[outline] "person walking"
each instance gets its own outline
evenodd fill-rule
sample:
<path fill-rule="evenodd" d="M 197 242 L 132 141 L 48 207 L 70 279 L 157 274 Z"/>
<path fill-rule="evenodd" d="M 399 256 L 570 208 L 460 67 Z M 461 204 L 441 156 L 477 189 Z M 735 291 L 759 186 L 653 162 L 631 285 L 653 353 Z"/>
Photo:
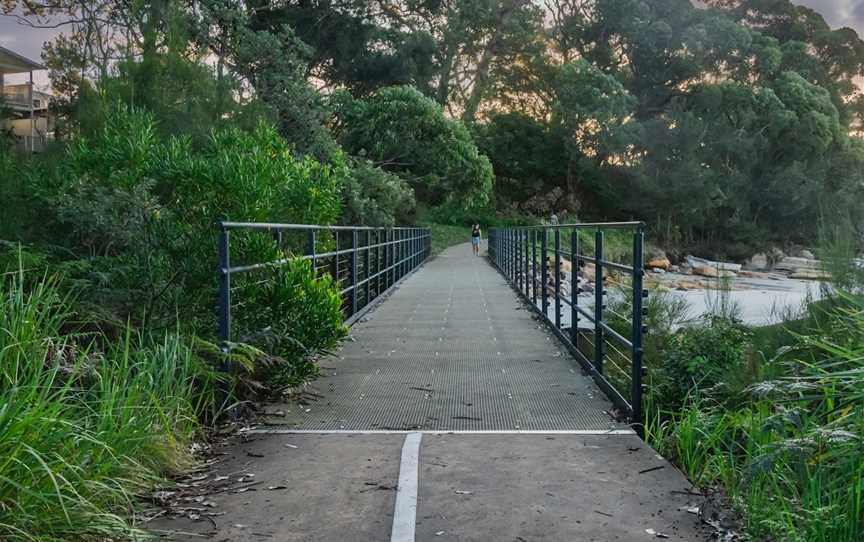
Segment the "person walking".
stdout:
<path fill-rule="evenodd" d="M 481 230 L 479 224 L 475 224 L 472 226 L 471 239 L 472 248 L 474 255 L 479 256 L 480 254 L 481 234 Z"/>

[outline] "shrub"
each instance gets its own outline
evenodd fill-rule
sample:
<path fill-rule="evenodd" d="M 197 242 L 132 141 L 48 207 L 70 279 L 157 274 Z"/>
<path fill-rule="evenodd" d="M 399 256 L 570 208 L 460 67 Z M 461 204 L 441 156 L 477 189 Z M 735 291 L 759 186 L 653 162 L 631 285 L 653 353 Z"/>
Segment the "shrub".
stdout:
<path fill-rule="evenodd" d="M 342 302 L 338 286 L 330 275 L 316 276 L 310 261 L 301 259 L 291 259 L 285 265 L 274 270 L 271 278 L 262 281 L 252 278 L 244 281 L 241 295 L 255 310 L 244 309 L 238 316 L 237 323 L 244 337 L 242 341 L 254 344 L 285 359 L 287 363 L 275 365 L 268 375 L 261 376 L 265 384 L 276 392 L 293 387 L 318 373 L 318 367 L 314 360 L 316 354 L 324 353 L 336 347 L 339 340 L 346 336 L 347 328 L 343 323 Z"/>
<path fill-rule="evenodd" d="M 490 161 L 480 153 L 465 125 L 446 116 L 440 105 L 411 86 L 385 87 L 363 100 L 356 100 L 345 94 L 338 95 L 336 101 L 337 116 L 341 124 L 340 142 L 349 154 L 367 158 L 386 170 L 404 177 L 414 187 L 418 200 L 432 204 L 448 201 L 458 204 L 486 204 L 491 194 L 494 175 Z"/>
<path fill-rule="evenodd" d="M 683 404 L 686 397 L 726 400 L 740 390 L 737 380 L 748 364 L 750 351 L 749 344 L 751 333 L 738 322 L 718 317 L 708 317 L 697 326 L 683 329 L 671 339 L 667 346 L 664 358 L 652 375 L 652 387 L 658 401 L 665 407 L 676 410 Z"/>
<path fill-rule="evenodd" d="M 214 400 L 215 373 L 198 359 L 176 334 L 150 339 L 128 332 L 124 339 L 112 343 L 101 336 L 89 334 L 64 334 L 60 331 L 75 319 L 55 279 L 41 279 L 30 289 L 25 288 L 22 273 L 0 279 L 0 405 L 0 537 L 4 540 L 74 540 L 123 538 L 136 532 L 120 515 L 129 509 L 131 497 L 147 492 L 162 481 L 162 476 L 191 465 L 190 444 L 199 429 L 199 419 L 211 415 L 218 408 Z"/>
<path fill-rule="evenodd" d="M 235 128 L 216 129 L 198 149 L 186 137 L 160 140 L 151 115 L 118 105 L 108 110 L 104 127 L 91 138 L 80 138 L 70 145 L 59 166 L 59 172 L 44 178 L 30 177 L 34 192 L 43 195 L 51 211 L 44 221 L 57 223 L 69 250 L 61 258 L 79 263 L 66 266 L 70 279 L 87 288 L 85 298 L 102 307 L 113 319 L 163 327 L 173 326 L 179 309 L 192 331 L 213 330 L 212 309 L 215 286 L 213 259 L 217 245 L 215 221 L 220 219 L 331 224 L 339 217 L 341 185 L 349 170 L 341 159 L 325 165 L 306 157 L 297 157 L 271 125 L 260 123 L 251 133 Z M 232 255 L 239 261 L 264 261 L 273 249 L 252 236 L 232 236 Z"/>
<path fill-rule="evenodd" d="M 408 222 L 414 211 L 416 204 L 413 190 L 403 178 L 384 171 L 367 161 L 357 160 L 342 186 L 342 198 L 343 204 L 342 223 L 354 225 L 392 226 Z"/>

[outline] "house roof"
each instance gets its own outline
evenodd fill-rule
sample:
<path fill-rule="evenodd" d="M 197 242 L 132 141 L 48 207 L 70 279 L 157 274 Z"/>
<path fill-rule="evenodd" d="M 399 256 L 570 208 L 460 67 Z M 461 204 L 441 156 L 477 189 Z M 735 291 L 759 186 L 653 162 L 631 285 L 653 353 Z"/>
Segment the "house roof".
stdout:
<path fill-rule="evenodd" d="M 29 72 L 35 70 L 41 70 L 46 69 L 44 66 L 19 54 L 4 47 L 0 46 L 0 74 L 9 74 Z"/>

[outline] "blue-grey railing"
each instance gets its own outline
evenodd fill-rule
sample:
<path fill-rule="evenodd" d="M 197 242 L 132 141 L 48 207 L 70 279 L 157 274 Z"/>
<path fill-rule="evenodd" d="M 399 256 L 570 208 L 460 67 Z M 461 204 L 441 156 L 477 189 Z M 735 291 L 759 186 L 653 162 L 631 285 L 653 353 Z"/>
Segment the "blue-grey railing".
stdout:
<path fill-rule="evenodd" d="M 310 260 L 317 273 L 329 273 L 340 287 L 346 324 L 354 324 L 374 303 L 426 260 L 431 253 L 431 234 L 429 229 L 414 227 L 381 228 L 377 227 L 331 226 L 268 223 L 247 223 L 223 221 L 217 224 L 219 229 L 218 258 L 219 291 L 218 298 L 218 338 L 224 346 L 232 340 L 232 274 L 249 273 L 279 266 L 294 258 Z M 278 260 L 231 266 L 231 233 L 239 230 L 258 232 L 269 237 L 286 257 Z"/>
<path fill-rule="evenodd" d="M 552 329 L 588 373 L 641 435 L 643 430 L 644 359 L 643 338 L 646 331 L 645 323 L 647 290 L 643 288 L 644 268 L 644 222 L 621 222 L 617 223 L 585 223 L 502 228 L 491 228 L 489 235 L 489 257 L 511 284 Z M 630 315 L 612 314 L 607 309 L 608 291 L 604 273 L 629 277 L 629 284 L 618 284 L 621 295 L 629 296 Z M 615 230 L 617 235 L 632 235 L 632 250 L 628 253 L 629 264 L 612 261 L 604 255 L 605 232 Z M 594 265 L 593 284 L 578 285 L 580 266 Z M 580 253 L 579 232 L 593 238 L 593 255 Z M 569 291 L 564 291 L 562 265 L 566 258 L 571 262 Z M 587 294 L 593 289 L 593 308 L 580 306 L 580 294 Z M 619 361 L 626 356 L 630 367 L 624 367 L 607 354 L 607 347 L 614 350 Z M 569 306 L 569 326 L 564 326 L 562 308 Z M 625 323 L 629 333 L 618 332 Z M 570 246 L 562 248 L 562 237 Z M 580 321 L 587 322 L 587 326 L 580 326 Z"/>

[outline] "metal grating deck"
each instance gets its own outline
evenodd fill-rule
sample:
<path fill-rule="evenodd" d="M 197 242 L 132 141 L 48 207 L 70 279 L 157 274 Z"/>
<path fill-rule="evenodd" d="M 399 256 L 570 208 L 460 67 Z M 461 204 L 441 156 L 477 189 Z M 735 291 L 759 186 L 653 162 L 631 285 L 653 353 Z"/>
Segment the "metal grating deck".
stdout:
<path fill-rule="evenodd" d="M 404 281 L 392 296 L 358 322 L 337 355 L 322 362 L 322 376 L 311 388 L 322 397 L 303 406 L 285 405 L 286 416 L 267 419 L 270 425 L 308 430 L 431 430 L 439 431 L 582 430 L 621 429 L 606 412 L 612 405 L 588 377 L 582 375 L 578 365 L 541 322 L 534 319 L 503 278 L 485 259 L 473 256 L 468 243 L 448 249 Z"/>

